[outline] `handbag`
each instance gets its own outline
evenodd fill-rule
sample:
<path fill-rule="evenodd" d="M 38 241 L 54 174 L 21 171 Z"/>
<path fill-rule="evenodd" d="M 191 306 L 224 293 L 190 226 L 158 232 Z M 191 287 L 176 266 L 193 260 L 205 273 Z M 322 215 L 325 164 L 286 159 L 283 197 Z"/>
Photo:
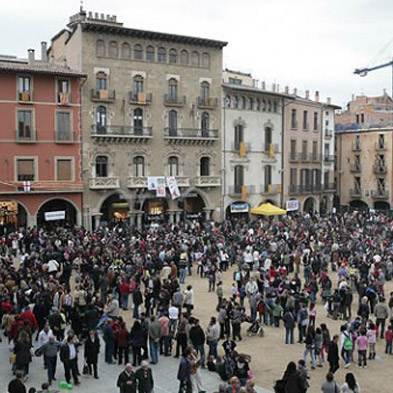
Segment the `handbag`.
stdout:
<path fill-rule="evenodd" d="M 83 367 L 82 372 L 83 375 L 87 375 L 89 372 L 89 368 L 86 362 Z"/>
<path fill-rule="evenodd" d="M 11 353 L 9 357 L 9 361 L 11 365 L 15 364 L 16 360 L 16 355 L 15 353 Z"/>

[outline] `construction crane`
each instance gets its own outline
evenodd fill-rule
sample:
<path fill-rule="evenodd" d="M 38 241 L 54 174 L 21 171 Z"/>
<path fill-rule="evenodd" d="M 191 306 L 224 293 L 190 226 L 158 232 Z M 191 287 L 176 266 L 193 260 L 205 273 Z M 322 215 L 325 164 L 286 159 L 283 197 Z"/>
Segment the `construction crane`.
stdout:
<path fill-rule="evenodd" d="M 391 61 L 383 64 L 368 68 L 358 68 L 354 70 L 354 74 L 356 74 L 362 77 L 368 76 L 367 75 L 368 73 L 376 70 L 390 66 L 392 66 L 392 74 L 393 72 L 393 60 Z"/>

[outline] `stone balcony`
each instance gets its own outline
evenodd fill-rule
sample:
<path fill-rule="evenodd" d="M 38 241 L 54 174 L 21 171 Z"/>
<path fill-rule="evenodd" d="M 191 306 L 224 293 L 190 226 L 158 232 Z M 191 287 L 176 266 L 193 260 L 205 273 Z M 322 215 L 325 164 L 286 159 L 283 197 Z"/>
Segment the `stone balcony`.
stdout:
<path fill-rule="evenodd" d="M 211 144 L 218 140 L 218 129 L 203 129 L 181 128 L 164 128 L 164 137 L 169 143 L 176 144 Z"/>
<path fill-rule="evenodd" d="M 89 179 L 89 188 L 93 190 L 107 190 L 116 189 L 120 188 L 120 182 L 119 177 L 94 177 Z"/>
<path fill-rule="evenodd" d="M 221 180 L 220 176 L 200 176 L 195 178 L 195 186 L 198 187 L 219 187 L 221 184 Z"/>
<path fill-rule="evenodd" d="M 197 99 L 197 104 L 198 108 L 203 109 L 213 109 L 217 108 L 218 104 L 218 98 L 216 97 L 205 97 L 199 96 Z"/>
<path fill-rule="evenodd" d="M 115 90 L 101 89 L 92 89 L 91 92 L 91 100 L 94 102 L 98 102 L 111 103 L 115 101 L 116 95 Z"/>
<path fill-rule="evenodd" d="M 389 191 L 387 190 L 382 189 L 378 189 L 376 190 L 372 190 L 371 193 L 372 198 L 376 200 L 384 200 L 389 199 Z"/>
<path fill-rule="evenodd" d="M 127 180 L 127 187 L 130 189 L 134 189 L 147 188 L 148 186 L 148 177 L 146 176 L 137 177 L 133 176 L 135 177 L 129 177 Z M 178 187 L 189 187 L 191 182 L 189 177 L 176 176 L 177 183 Z"/>
<path fill-rule="evenodd" d="M 96 140 L 105 142 L 109 142 L 134 143 L 147 143 L 152 137 L 152 127 L 136 127 L 117 125 L 110 125 L 104 126 L 96 125 L 92 125 L 91 137 Z"/>
<path fill-rule="evenodd" d="M 281 192 L 281 185 L 279 184 L 266 184 L 261 186 L 261 194 L 266 195 L 273 195 L 277 194 Z"/>

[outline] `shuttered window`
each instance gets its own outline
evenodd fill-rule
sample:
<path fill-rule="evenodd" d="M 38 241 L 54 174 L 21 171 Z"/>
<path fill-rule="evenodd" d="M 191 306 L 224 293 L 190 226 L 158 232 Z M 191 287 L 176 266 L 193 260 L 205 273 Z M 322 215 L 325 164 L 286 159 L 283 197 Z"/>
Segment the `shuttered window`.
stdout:
<path fill-rule="evenodd" d="M 20 181 L 34 181 L 35 179 L 35 174 L 34 165 L 35 167 L 34 159 L 17 159 L 17 180 Z"/>
<path fill-rule="evenodd" d="M 70 117 L 70 113 L 66 112 L 57 112 L 57 134 L 57 138 L 55 139 L 62 141 L 67 141 L 71 140 L 71 134 Z"/>
<path fill-rule="evenodd" d="M 32 111 L 26 110 L 20 110 L 17 112 L 18 124 L 18 139 L 31 139 L 32 137 Z"/>
<path fill-rule="evenodd" d="M 56 167 L 57 173 L 57 180 L 60 181 L 71 181 L 72 179 L 72 160 L 68 159 L 58 159 L 57 162 L 57 169 Z"/>

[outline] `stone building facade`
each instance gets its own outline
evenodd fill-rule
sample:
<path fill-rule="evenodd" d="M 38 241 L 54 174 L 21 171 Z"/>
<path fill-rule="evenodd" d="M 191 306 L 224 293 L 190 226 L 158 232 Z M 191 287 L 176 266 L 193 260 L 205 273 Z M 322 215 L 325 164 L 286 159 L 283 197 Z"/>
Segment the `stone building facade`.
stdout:
<path fill-rule="evenodd" d="M 393 128 L 366 128 L 356 130 L 336 131 L 337 178 L 338 180 L 338 196 L 340 205 L 350 207 L 356 209 L 365 209 L 369 208 L 386 210 L 391 208 L 393 201 L 392 177 L 393 175 Z"/>
<path fill-rule="evenodd" d="M 281 206 L 282 180 L 282 162 L 283 114 L 284 102 L 293 98 L 288 95 L 276 92 L 276 86 L 272 86 L 272 90 L 267 90 L 265 84 L 259 85 L 252 75 L 234 71 L 225 70 L 223 74 L 223 93 L 224 105 L 222 117 L 222 134 L 224 181 L 222 186 L 226 217 L 247 213 L 250 209 L 268 201 L 277 206 Z"/>
<path fill-rule="evenodd" d="M 89 227 L 96 227 L 102 221 L 109 221 L 115 218 L 127 219 L 139 225 L 144 221 L 179 220 L 182 216 L 211 218 L 218 219 L 220 215 L 221 193 L 221 93 L 222 49 L 227 43 L 213 40 L 138 30 L 124 27 L 114 16 L 87 13 L 83 11 L 71 17 L 66 29 L 61 31 L 53 38 L 49 54 L 56 60 L 65 60 L 71 66 L 87 74 L 88 78 L 82 90 L 83 100 L 82 120 L 83 132 L 84 223 Z M 167 188 L 165 197 L 156 197 L 156 191 L 149 191 L 147 181 L 150 176 L 175 176 L 181 194 L 180 198 L 172 200 Z"/>

